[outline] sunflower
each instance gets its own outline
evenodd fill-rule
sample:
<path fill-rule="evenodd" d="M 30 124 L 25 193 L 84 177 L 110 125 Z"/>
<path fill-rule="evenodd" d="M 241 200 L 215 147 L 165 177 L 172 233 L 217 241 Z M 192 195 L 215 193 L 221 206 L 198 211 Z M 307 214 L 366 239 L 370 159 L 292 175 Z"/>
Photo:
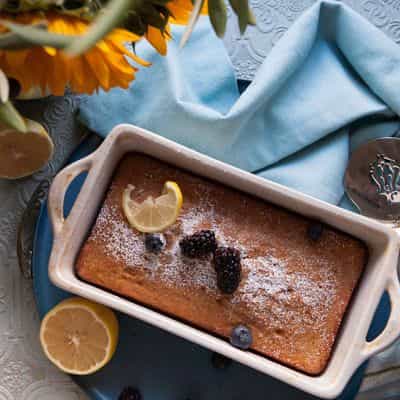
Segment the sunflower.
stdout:
<path fill-rule="evenodd" d="M 124 29 L 116 28 L 112 32 L 98 42 L 95 46 L 83 54 L 75 57 L 68 56 L 62 50 L 49 47 L 42 47 L 38 46 L 20 50 L 0 50 L 0 67 L 6 75 L 19 81 L 23 93 L 28 91 L 33 87 L 40 87 L 43 94 L 49 92 L 55 95 L 63 95 L 67 84 L 75 93 L 92 93 L 100 87 L 106 91 L 115 86 L 127 88 L 132 80 L 134 80 L 137 68 L 130 64 L 127 59 L 128 58 L 143 66 L 149 65 L 124 47 L 125 42 L 136 42 L 140 37 Z M 58 14 L 54 12 L 30 12 L 14 15 L 1 13 L 1 18 L 11 20 L 20 24 L 33 25 L 44 22 L 49 32 L 67 35 L 81 35 L 88 29 L 89 23 L 79 18 Z M 6 31 L 6 27 L 0 26 L 0 34 Z"/>
<path fill-rule="evenodd" d="M 184 25 L 187 24 L 193 9 L 193 4 L 191 0 L 171 0 L 165 5 L 171 15 L 170 22 L 174 24 Z M 167 52 L 167 41 L 170 37 L 170 27 L 168 23 L 164 31 L 161 30 L 149 25 L 147 31 L 145 35 L 146 38 L 151 44 L 160 54 L 165 55 Z M 207 1 L 205 1 L 202 11 L 202 14 L 207 14 Z"/>

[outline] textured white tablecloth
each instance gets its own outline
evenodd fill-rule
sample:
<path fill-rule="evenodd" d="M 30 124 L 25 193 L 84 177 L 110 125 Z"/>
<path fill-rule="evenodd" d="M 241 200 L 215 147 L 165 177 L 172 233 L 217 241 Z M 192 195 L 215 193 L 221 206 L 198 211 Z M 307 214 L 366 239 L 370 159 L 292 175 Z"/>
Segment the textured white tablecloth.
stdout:
<path fill-rule="evenodd" d="M 80 131 L 74 120 L 73 115 L 78 100 L 71 96 L 60 98 L 49 98 L 39 102 L 27 102 L 21 106 L 28 115 L 45 123 L 56 144 L 56 153 L 52 162 L 44 169 L 30 178 L 15 182 L 0 181 L 0 376 L 0 400 L 70 400 L 87 399 L 82 391 L 65 375 L 59 372 L 46 361 L 41 352 L 38 340 L 38 331 L 39 323 L 36 311 L 31 281 L 23 279 L 19 271 L 15 246 L 18 226 L 22 213 L 36 186 L 43 179 L 53 175 L 61 166 L 66 157 L 79 141 Z M 235 25 L 231 19 L 225 41 L 236 69 L 238 78 L 251 79 L 260 64 L 271 48 L 299 15 L 317 0 L 251 0 L 258 22 L 258 28 L 250 28 L 244 37 L 240 37 Z M 369 400 L 400 399 L 400 346 L 391 348 L 371 360 L 358 400 Z M 373 22 L 396 41 L 400 44 L 400 0 L 343 0 Z"/>

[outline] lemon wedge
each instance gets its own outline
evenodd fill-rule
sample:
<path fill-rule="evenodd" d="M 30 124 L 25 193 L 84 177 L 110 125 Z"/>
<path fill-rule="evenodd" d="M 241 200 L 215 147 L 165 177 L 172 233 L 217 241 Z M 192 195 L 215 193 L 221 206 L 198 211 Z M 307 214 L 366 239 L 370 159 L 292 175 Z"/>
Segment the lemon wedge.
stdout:
<path fill-rule="evenodd" d="M 131 226 L 141 232 L 152 233 L 161 232 L 173 224 L 174 224 L 178 216 L 182 205 L 183 199 L 182 193 L 177 183 L 168 180 L 164 185 L 162 193 L 158 198 L 149 197 L 140 203 L 134 201 L 131 196 L 132 192 L 136 189 L 132 185 L 128 185 L 123 192 L 122 205 L 124 213 Z"/>
<path fill-rule="evenodd" d="M 52 156 L 54 146 L 50 137 L 41 124 L 31 120 L 25 119 L 27 132 L 23 133 L 4 125 L 0 124 L 0 178 L 14 179 L 24 177 L 32 174 L 44 166 Z"/>
<path fill-rule="evenodd" d="M 40 341 L 45 354 L 58 368 L 67 373 L 78 375 L 87 375 L 97 371 L 110 361 L 115 351 L 118 340 L 118 322 L 114 312 L 104 306 L 79 297 L 74 297 L 63 301 L 48 312 L 41 323 L 40 334 Z"/>

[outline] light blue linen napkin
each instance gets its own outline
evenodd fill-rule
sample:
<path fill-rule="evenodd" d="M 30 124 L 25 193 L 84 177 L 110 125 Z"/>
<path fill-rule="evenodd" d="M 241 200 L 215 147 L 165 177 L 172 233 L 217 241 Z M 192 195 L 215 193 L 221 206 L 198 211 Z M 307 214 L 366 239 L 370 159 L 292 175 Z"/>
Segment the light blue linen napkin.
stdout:
<path fill-rule="evenodd" d="M 207 19 L 201 20 L 189 42 L 183 50 L 177 48 L 183 28 L 175 26 L 166 59 L 160 57 L 144 42 L 137 46 L 138 55 L 154 63 L 151 68 L 140 70 L 135 81 L 128 90 L 115 89 L 85 98 L 80 107 L 80 118 L 90 129 L 104 136 L 118 123 L 131 123 L 148 129 L 206 154 L 337 205 L 343 197 L 342 181 L 350 151 L 365 140 L 375 137 L 392 135 L 398 127 L 397 116 L 400 112 L 400 48 L 378 29 L 344 4 L 333 1 L 321 1 L 304 13 L 272 50 L 261 66 L 255 78 L 245 92 L 239 95 L 233 69 L 223 44 L 212 32 Z"/>

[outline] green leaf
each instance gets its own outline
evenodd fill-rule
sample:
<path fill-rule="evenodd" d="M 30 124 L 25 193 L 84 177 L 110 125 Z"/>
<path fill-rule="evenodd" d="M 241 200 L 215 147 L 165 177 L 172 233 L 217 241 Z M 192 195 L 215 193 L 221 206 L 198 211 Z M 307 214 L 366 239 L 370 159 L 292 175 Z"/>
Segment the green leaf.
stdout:
<path fill-rule="evenodd" d="M 201 13 L 201 10 L 203 6 L 205 0 L 195 0 L 194 6 L 187 26 L 183 34 L 180 42 L 180 46 L 181 48 L 185 45 L 188 40 Z"/>
<path fill-rule="evenodd" d="M 224 0 L 208 0 L 208 9 L 210 20 L 214 29 L 214 30 L 218 37 L 223 37 L 226 31 L 227 15 L 226 5 Z"/>
<path fill-rule="evenodd" d="M 64 48 L 73 42 L 74 36 L 76 39 L 76 36 L 70 35 L 66 35 L 51 33 L 45 30 L 45 26 L 44 25 L 29 26 L 15 23 L 5 20 L 0 20 L 1 24 L 6 27 L 21 40 L 21 42 L 25 43 L 27 48 L 33 45 L 54 47 L 55 48 Z"/>
<path fill-rule="evenodd" d="M 95 45 L 100 40 L 114 29 L 118 25 L 123 21 L 132 5 L 134 5 L 137 0 L 111 0 L 95 20 L 86 34 L 77 40 L 72 41 L 74 42 L 65 50 L 71 55 L 76 56 L 83 53 Z"/>
<path fill-rule="evenodd" d="M 239 26 L 242 35 L 245 31 L 247 27 L 247 19 L 248 11 L 247 0 L 229 0 L 231 6 L 238 18 Z"/>
<path fill-rule="evenodd" d="M 26 125 L 24 120 L 16 109 L 10 101 L 4 103 L 0 103 L 0 121 L 1 121 L 10 127 L 24 133 L 27 131 Z"/>
<path fill-rule="evenodd" d="M 248 24 L 255 26 L 257 22 L 256 23 L 256 18 L 252 10 L 249 7 L 248 12 Z"/>
<path fill-rule="evenodd" d="M 243 34 L 249 24 L 254 25 L 255 23 L 255 18 L 249 7 L 248 0 L 229 0 L 229 2 L 238 18 L 240 31 L 242 35 Z"/>
<path fill-rule="evenodd" d="M 0 68 L 0 101 L 3 103 L 7 102 L 9 98 L 9 84 L 8 79 L 2 70 Z"/>

